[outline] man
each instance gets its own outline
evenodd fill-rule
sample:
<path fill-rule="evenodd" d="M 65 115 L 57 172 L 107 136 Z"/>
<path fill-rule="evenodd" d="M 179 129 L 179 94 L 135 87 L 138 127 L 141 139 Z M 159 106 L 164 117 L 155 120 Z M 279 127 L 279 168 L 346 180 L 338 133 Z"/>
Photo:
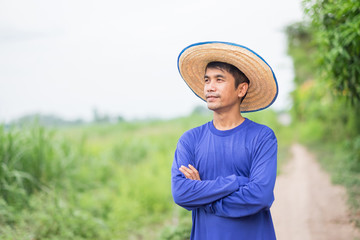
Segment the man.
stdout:
<path fill-rule="evenodd" d="M 193 223 L 191 234 L 191 239 L 198 240 L 210 240 L 243 239 L 247 240 L 266 239 L 276 239 L 270 211 L 270 207 L 274 199 L 273 192 L 276 175 L 277 149 L 277 141 L 272 129 L 243 117 L 241 113 L 260 110 L 269 106 L 276 100 L 278 89 L 276 79 L 271 68 L 258 54 L 247 48 L 237 44 L 220 42 L 206 42 L 190 45 L 181 52 L 178 59 L 178 67 L 182 77 L 195 94 L 207 102 L 208 108 L 213 111 L 213 120 L 199 127 L 190 130 L 184 133 L 179 140 L 175 154 L 172 170 L 172 191 L 175 203 L 191 211 Z"/>

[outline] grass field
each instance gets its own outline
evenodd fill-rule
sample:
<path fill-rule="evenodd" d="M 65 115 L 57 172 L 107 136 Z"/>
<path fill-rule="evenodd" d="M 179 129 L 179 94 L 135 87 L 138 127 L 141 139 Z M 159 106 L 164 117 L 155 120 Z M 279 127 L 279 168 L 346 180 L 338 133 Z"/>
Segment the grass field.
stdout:
<path fill-rule="evenodd" d="M 163 239 L 188 239 L 191 223 L 190 213 L 175 205 L 172 199 L 170 181 L 170 170 L 177 141 L 183 132 L 211 120 L 211 116 L 191 115 L 191 116 L 164 121 L 160 120 L 128 122 L 113 124 L 86 125 L 75 127 L 49 129 L 35 125 L 7 130 L 0 128 L 0 155 L 1 159 L 0 178 L 0 231 L 1 239 Z M 276 114 L 269 110 L 245 116 L 255 121 L 267 124 L 275 130 L 279 140 L 279 156 L 280 162 L 285 159 L 287 146 L 290 144 L 289 131 L 277 122 Z"/>

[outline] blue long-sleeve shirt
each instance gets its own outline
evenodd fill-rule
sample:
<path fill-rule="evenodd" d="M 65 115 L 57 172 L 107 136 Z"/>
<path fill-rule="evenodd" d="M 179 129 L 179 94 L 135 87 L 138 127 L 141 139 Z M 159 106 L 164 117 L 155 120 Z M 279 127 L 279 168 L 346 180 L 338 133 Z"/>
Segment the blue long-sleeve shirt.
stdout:
<path fill-rule="evenodd" d="M 274 200 L 273 191 L 276 177 L 277 159 L 277 140 L 272 130 L 266 126 L 254 122 L 246 118 L 244 122 L 233 129 L 222 131 L 216 129 L 212 121 L 184 133 L 178 141 L 172 168 L 172 192 L 175 203 L 187 209 L 192 211 L 193 224 L 191 235 L 191 240 L 217 240 L 222 239 L 269 240 L 276 239 L 270 211 L 270 207 Z M 182 165 L 186 166 L 193 165 L 199 172 L 201 181 L 188 179 L 178 170 Z"/>

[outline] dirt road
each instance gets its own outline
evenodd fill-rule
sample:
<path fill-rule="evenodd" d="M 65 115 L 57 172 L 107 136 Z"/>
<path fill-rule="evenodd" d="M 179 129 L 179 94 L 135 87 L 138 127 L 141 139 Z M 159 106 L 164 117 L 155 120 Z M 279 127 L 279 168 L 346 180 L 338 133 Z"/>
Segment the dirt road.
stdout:
<path fill-rule="evenodd" d="M 332 185 L 329 175 L 322 170 L 314 158 L 303 146 L 296 144 L 291 149 L 293 157 L 282 170 L 281 174 L 277 179 L 275 189 L 275 201 L 271 209 L 276 232 L 278 240 L 347 240 L 360 239 L 359 231 L 349 222 L 349 216 L 346 203 L 346 193 L 344 187 Z"/>

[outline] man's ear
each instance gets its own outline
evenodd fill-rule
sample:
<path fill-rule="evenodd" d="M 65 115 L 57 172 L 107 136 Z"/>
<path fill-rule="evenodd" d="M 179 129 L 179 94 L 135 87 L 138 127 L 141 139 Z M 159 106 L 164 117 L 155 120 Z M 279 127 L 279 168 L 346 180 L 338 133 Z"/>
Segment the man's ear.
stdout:
<path fill-rule="evenodd" d="M 237 91 L 238 89 L 238 97 L 240 98 L 244 97 L 248 90 L 248 85 L 249 87 L 248 83 L 244 82 L 244 83 L 239 84 Z"/>

